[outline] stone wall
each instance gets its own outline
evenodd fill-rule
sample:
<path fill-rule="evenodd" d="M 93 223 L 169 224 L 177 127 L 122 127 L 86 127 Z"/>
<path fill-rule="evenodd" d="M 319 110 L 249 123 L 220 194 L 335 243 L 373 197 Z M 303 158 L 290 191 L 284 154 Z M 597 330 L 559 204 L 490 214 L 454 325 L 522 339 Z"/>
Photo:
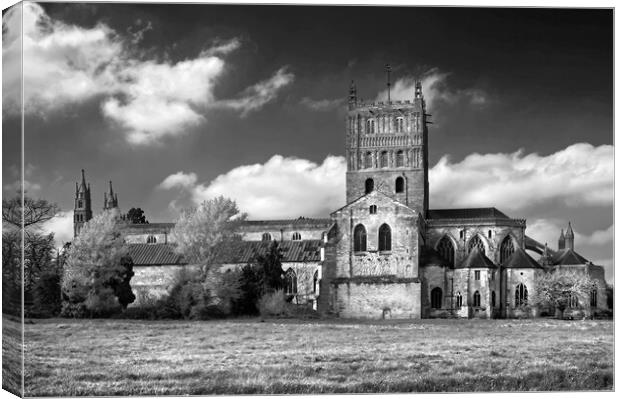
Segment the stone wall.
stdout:
<path fill-rule="evenodd" d="M 136 300 L 130 306 L 139 306 L 145 301 L 158 299 L 168 294 L 175 282 L 178 274 L 183 269 L 189 271 L 197 270 L 198 266 L 194 265 L 164 265 L 160 266 L 133 266 L 134 275 L 130 282 L 133 291 L 136 296 Z"/>

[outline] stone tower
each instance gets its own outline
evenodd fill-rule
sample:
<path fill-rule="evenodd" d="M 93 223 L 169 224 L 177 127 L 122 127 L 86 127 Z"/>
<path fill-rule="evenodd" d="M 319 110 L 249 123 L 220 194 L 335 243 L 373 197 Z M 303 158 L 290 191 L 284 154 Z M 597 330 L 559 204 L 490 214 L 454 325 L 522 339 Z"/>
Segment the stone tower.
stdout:
<path fill-rule="evenodd" d="M 75 203 L 74 210 L 74 238 L 78 235 L 83 225 L 92 218 L 91 196 L 90 185 L 86 183 L 84 170 L 82 168 L 82 179 L 81 184 L 76 183 Z"/>
<path fill-rule="evenodd" d="M 109 184 L 109 193 L 104 193 L 104 205 L 103 209 L 106 210 L 112 209 L 114 208 L 118 208 L 118 201 L 117 194 L 114 193 L 112 186 L 112 181 L 110 181 Z"/>
<path fill-rule="evenodd" d="M 425 215 L 428 208 L 428 153 L 427 138 L 428 134 L 425 103 L 420 82 L 416 82 L 412 100 L 403 101 L 365 102 L 358 100 L 356 88 L 353 81 L 349 92 L 346 143 L 347 172 L 346 177 L 346 199 L 348 204 L 369 192 L 377 190 L 391 197 Z"/>
<path fill-rule="evenodd" d="M 565 248 L 567 249 L 574 250 L 574 233 L 570 222 L 569 220 L 567 231 L 566 229 L 565 238 Z"/>
<path fill-rule="evenodd" d="M 558 250 L 562 250 L 565 249 L 566 242 L 564 232 L 562 228 L 560 236 L 558 240 Z"/>

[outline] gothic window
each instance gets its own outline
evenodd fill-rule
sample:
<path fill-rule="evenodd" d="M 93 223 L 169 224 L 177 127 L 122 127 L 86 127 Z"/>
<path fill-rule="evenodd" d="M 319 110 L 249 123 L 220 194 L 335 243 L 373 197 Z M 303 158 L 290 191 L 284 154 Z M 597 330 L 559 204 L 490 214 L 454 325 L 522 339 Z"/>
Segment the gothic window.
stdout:
<path fill-rule="evenodd" d="M 431 308 L 436 309 L 440 309 L 442 306 L 442 291 L 439 287 L 435 287 L 431 292 Z"/>
<path fill-rule="evenodd" d="M 301 240 L 301 236 L 299 232 L 294 232 L 292 235 L 292 240 L 297 241 Z"/>
<path fill-rule="evenodd" d="M 397 177 L 397 178 L 395 182 L 395 192 L 398 193 L 403 193 L 404 191 L 404 178 L 402 177 Z"/>
<path fill-rule="evenodd" d="M 523 306 L 527 305 L 528 296 L 528 292 L 527 287 L 523 284 L 521 283 L 516 286 L 515 291 L 515 306 L 520 307 L 518 306 Z"/>
<path fill-rule="evenodd" d="M 367 152 L 366 154 L 365 161 L 365 168 L 372 168 L 373 166 L 373 156 L 371 152 Z"/>
<path fill-rule="evenodd" d="M 365 182 L 365 193 L 367 194 L 373 191 L 374 189 L 374 180 L 370 178 L 367 178 Z"/>
<path fill-rule="evenodd" d="M 396 154 L 396 167 L 403 167 L 404 165 L 404 153 L 402 150 L 398 150 Z"/>
<path fill-rule="evenodd" d="M 457 292 L 456 297 L 456 307 L 458 308 L 462 307 L 462 296 L 460 292 Z"/>
<path fill-rule="evenodd" d="M 444 236 L 440 241 L 437 247 L 437 250 L 444 259 L 448 261 L 448 265 L 453 268 L 454 266 L 454 256 L 455 252 L 454 247 L 452 241 L 448 237 Z"/>
<path fill-rule="evenodd" d="M 387 151 L 382 151 L 380 154 L 380 166 L 381 168 L 385 168 L 388 167 L 388 155 Z"/>
<path fill-rule="evenodd" d="M 491 306 L 494 308 L 496 305 L 496 296 L 495 291 L 492 291 L 491 296 Z"/>
<path fill-rule="evenodd" d="M 371 134 L 375 133 L 375 120 L 373 119 L 368 119 L 367 122 L 367 133 Z"/>
<path fill-rule="evenodd" d="M 390 227 L 386 224 L 380 225 L 378 239 L 379 237 L 379 243 L 378 247 L 379 251 L 390 251 L 391 249 L 391 231 Z"/>
<path fill-rule="evenodd" d="M 313 294 L 316 294 L 318 290 L 318 281 L 319 283 L 318 276 L 318 270 L 314 272 L 313 279 Z"/>
<path fill-rule="evenodd" d="M 262 241 L 271 241 L 271 237 L 270 233 L 263 233 L 262 236 Z"/>
<path fill-rule="evenodd" d="M 513 241 L 510 236 L 508 236 L 504 238 L 500 247 L 500 264 L 503 264 L 514 252 L 515 251 Z"/>
<path fill-rule="evenodd" d="M 358 224 L 354 230 L 354 251 L 356 252 L 367 251 L 367 240 L 366 229 L 362 224 Z"/>
<path fill-rule="evenodd" d="M 488 238 L 492 238 L 492 231 L 490 230 L 488 230 Z"/>
<path fill-rule="evenodd" d="M 404 132 L 404 118 L 402 117 L 397 117 L 395 121 L 396 123 L 396 131 L 397 133 L 401 133 Z"/>
<path fill-rule="evenodd" d="M 156 237 L 152 235 L 149 235 L 147 238 L 147 243 L 149 244 L 153 244 L 157 242 Z"/>
<path fill-rule="evenodd" d="M 483 255 L 485 252 L 485 248 L 481 238 L 477 235 L 470 240 L 468 248 L 470 253 L 474 248 L 478 248 Z"/>
<path fill-rule="evenodd" d="M 597 290 L 595 289 L 593 289 L 590 294 L 590 306 L 593 307 L 597 307 Z"/>
<path fill-rule="evenodd" d="M 369 213 L 372 214 L 376 214 L 377 212 L 377 206 L 375 205 L 370 205 L 369 209 Z"/>
<path fill-rule="evenodd" d="M 83 206 L 83 202 L 82 200 L 78 200 L 78 208 L 82 208 Z"/>
<path fill-rule="evenodd" d="M 297 294 L 297 279 L 296 274 L 292 268 L 289 268 L 285 274 L 284 283 L 284 291 L 286 295 L 293 295 Z"/>
<path fill-rule="evenodd" d="M 577 308 L 579 305 L 578 297 L 576 295 L 572 294 L 571 296 L 570 294 L 570 299 L 569 304 L 570 308 Z"/>
<path fill-rule="evenodd" d="M 480 307 L 481 305 L 481 297 L 479 291 L 475 291 L 473 297 L 473 306 L 476 307 Z"/>
<path fill-rule="evenodd" d="M 475 280 L 479 281 L 480 280 L 481 272 L 477 270 L 474 272 L 475 276 Z"/>

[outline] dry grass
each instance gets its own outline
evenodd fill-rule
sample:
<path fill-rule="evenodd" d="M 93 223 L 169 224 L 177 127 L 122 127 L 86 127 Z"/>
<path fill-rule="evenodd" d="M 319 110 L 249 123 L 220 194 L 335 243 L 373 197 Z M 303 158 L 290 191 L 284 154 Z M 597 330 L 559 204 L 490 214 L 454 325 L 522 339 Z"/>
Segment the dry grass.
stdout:
<path fill-rule="evenodd" d="M 432 320 L 397 322 L 373 322 L 321 320 L 317 321 L 273 320 L 264 322 L 249 319 L 211 322 L 198 322 L 102 320 L 48 320 L 26 325 L 26 396 L 109 395 L 214 394 L 364 392 L 574 390 L 613 390 L 613 323 L 608 321 L 504 320 Z"/>
<path fill-rule="evenodd" d="M 2 388 L 16 395 L 21 396 L 22 386 L 22 351 L 21 347 L 22 337 L 22 330 L 20 320 L 11 316 L 3 316 L 2 333 Z"/>

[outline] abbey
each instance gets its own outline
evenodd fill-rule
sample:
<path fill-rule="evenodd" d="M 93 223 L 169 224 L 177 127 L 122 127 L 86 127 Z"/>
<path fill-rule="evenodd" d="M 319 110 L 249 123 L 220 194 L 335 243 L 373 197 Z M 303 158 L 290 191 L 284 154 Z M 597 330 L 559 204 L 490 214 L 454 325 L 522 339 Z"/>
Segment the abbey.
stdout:
<path fill-rule="evenodd" d="M 283 252 L 282 261 L 286 284 L 285 291 L 299 304 L 307 304 L 322 313 L 348 318 L 509 317 L 537 316 L 540 310 L 528 305 L 528 298 L 535 292 L 538 278 L 558 268 L 572 269 L 589 275 L 597 284 L 587 303 L 572 302 L 572 311 L 580 312 L 606 309 L 604 269 L 590 262 L 576 252 L 572 226 L 561 232 L 557 250 L 553 250 L 526 235 L 526 220 L 512 218 L 495 208 L 429 209 L 428 150 L 428 116 L 421 85 L 418 81 L 410 101 L 362 102 L 353 83 L 349 91 L 346 127 L 346 205 L 323 219 L 299 218 L 290 220 L 246 221 L 239 232 L 244 241 L 219 259 L 222 268 L 241 267 L 267 251 L 272 240 L 278 240 Z M 174 243 L 168 239 L 173 223 L 129 224 L 124 232 L 134 263 L 134 275 L 131 284 L 139 300 L 144 295 L 163 295 L 170 289 L 177 270 L 193 266 L 174 252 Z M 92 216 L 90 189 L 82 170 L 82 183 L 76 186 L 74 221 L 75 235 Z M 104 209 L 118 207 L 118 199 L 110 183 L 109 193 L 104 194 Z M 536 252 L 541 257 L 534 259 L 526 250 Z"/>

